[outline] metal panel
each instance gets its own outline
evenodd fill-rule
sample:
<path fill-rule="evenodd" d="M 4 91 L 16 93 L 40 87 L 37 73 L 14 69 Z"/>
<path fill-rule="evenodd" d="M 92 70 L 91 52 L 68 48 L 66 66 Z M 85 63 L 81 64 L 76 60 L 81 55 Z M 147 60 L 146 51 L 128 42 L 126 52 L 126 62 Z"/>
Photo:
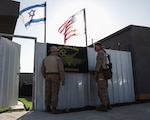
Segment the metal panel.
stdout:
<path fill-rule="evenodd" d="M 7 39 L 3 38 L 1 39 L 0 40 L 0 107 L 3 107 L 17 104 L 18 98 L 19 79 L 19 76 L 16 74 L 19 73 L 20 59 L 20 45 L 17 44 Z"/>
<path fill-rule="evenodd" d="M 109 83 L 109 93 L 111 93 L 110 95 L 110 99 L 113 104 L 118 103 L 132 102 L 135 101 L 133 79 L 132 65 L 131 60 L 131 56 L 130 52 L 119 51 L 113 50 L 106 50 L 109 55 L 110 53 L 111 59 L 111 61 L 113 65 L 113 70 L 112 68 L 113 73 L 113 77 L 111 81 Z"/>
<path fill-rule="evenodd" d="M 45 82 L 43 78 L 42 77 L 40 68 L 41 68 L 42 61 L 45 57 L 47 52 L 46 49 L 47 49 L 47 45 L 42 43 L 38 43 L 36 44 L 35 59 L 35 78 L 33 82 L 33 85 L 34 89 L 33 87 L 34 92 L 33 96 L 34 104 L 33 102 L 34 109 L 38 110 L 42 110 L 45 109 L 45 105 L 44 101 L 45 97 Z"/>
<path fill-rule="evenodd" d="M 93 76 L 89 73 L 67 73 L 66 71 L 66 82 L 65 86 L 61 86 L 60 88 L 59 99 L 58 108 L 63 109 L 78 108 L 90 105 L 95 106 L 101 104 L 98 97 L 97 90 L 97 86 L 96 82 L 93 78 Z M 111 56 L 110 58 L 113 65 L 113 78 L 108 82 L 109 88 L 108 87 L 109 93 L 109 95 L 111 104 L 122 103 L 127 102 L 131 102 L 135 101 L 134 98 L 134 89 L 133 82 L 132 69 L 131 56 L 129 52 L 118 51 L 112 50 L 106 50 L 107 53 Z M 40 69 L 43 58 L 45 58 L 46 54 L 46 44 L 38 43 L 37 42 L 36 59 L 36 63 L 35 82 L 35 97 L 34 102 L 35 100 L 34 106 L 35 110 L 44 110 L 45 108 L 44 99 L 45 95 L 44 91 L 45 87 L 44 85 L 44 81 L 40 72 Z M 96 58 L 96 53 L 93 48 L 88 48 L 88 58 L 89 70 L 93 70 L 95 68 Z"/>
<path fill-rule="evenodd" d="M 19 85 L 21 89 L 23 85 L 26 84 L 32 84 L 33 80 L 33 73 L 20 73 L 19 76 Z"/>

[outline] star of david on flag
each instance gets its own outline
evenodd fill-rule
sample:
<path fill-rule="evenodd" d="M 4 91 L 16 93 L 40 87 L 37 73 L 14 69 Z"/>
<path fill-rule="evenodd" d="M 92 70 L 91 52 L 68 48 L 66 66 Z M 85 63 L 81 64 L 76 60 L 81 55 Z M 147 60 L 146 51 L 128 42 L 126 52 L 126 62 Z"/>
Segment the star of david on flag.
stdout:
<path fill-rule="evenodd" d="M 20 15 L 22 16 L 23 20 L 24 23 L 26 28 L 27 28 L 31 25 L 42 23 L 44 23 L 44 22 L 46 19 L 45 11 L 46 3 L 42 3 L 44 4 L 39 4 L 31 6 L 28 7 L 23 9 L 20 11 Z"/>

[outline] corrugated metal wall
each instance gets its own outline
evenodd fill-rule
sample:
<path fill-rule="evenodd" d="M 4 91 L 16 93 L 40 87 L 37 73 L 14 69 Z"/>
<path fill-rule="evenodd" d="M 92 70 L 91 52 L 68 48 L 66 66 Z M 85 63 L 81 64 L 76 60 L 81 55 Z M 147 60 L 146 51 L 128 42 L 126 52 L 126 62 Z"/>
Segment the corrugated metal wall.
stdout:
<path fill-rule="evenodd" d="M 27 84 L 32 84 L 33 80 L 33 73 L 20 73 L 19 76 L 19 86 L 22 87 L 22 85 Z"/>
<path fill-rule="evenodd" d="M 33 73 L 20 73 L 19 76 L 19 80 L 20 84 L 32 84 L 33 80 Z"/>
<path fill-rule="evenodd" d="M 20 45 L 13 42 L 7 39 L 1 37 L 0 40 L 0 108 L 3 107 L 4 107 L 17 104 L 18 98 L 19 78 L 19 75 L 16 73 L 19 73 L 20 59 Z"/>
<path fill-rule="evenodd" d="M 32 87 L 33 83 L 32 85 L 33 81 L 33 78 L 34 74 L 32 73 L 20 73 L 19 76 L 19 96 L 32 96 Z"/>
<path fill-rule="evenodd" d="M 93 76 L 88 73 L 66 73 L 66 82 L 65 86 L 60 86 L 59 101 L 58 108 L 63 109 L 68 108 L 66 109 L 74 108 L 78 108 L 83 107 L 89 105 L 93 106 L 100 104 L 101 104 L 98 98 L 97 91 L 97 85 L 95 81 L 94 79 L 93 81 Z M 134 88 L 132 70 L 131 56 L 129 52 L 118 51 L 110 50 L 106 50 L 107 53 L 110 54 L 111 61 L 113 65 L 113 76 L 112 80 L 109 80 L 109 95 L 111 104 L 120 103 L 131 102 L 135 101 L 134 92 Z M 36 49 L 36 53 L 35 58 L 36 56 L 35 76 L 34 87 L 35 85 L 34 98 L 34 109 L 37 110 L 44 110 L 45 108 L 44 100 L 45 94 L 44 92 L 45 90 L 44 80 L 40 72 L 40 69 L 43 58 L 45 58 L 46 54 L 46 44 L 38 43 L 37 42 Z M 88 52 L 89 70 L 91 70 L 95 68 L 96 58 L 96 53 L 93 48 L 88 48 Z"/>

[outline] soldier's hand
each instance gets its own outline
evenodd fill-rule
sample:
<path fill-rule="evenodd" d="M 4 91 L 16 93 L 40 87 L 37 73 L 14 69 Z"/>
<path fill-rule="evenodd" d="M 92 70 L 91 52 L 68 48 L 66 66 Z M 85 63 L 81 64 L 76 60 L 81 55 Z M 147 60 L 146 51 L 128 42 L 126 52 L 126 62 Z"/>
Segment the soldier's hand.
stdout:
<path fill-rule="evenodd" d="M 65 81 L 62 81 L 62 85 L 65 85 Z"/>
<path fill-rule="evenodd" d="M 97 80 L 98 78 L 98 72 L 95 72 L 94 76 L 94 80 Z"/>
<path fill-rule="evenodd" d="M 93 76 L 95 74 L 95 70 L 89 70 L 89 71 Z"/>

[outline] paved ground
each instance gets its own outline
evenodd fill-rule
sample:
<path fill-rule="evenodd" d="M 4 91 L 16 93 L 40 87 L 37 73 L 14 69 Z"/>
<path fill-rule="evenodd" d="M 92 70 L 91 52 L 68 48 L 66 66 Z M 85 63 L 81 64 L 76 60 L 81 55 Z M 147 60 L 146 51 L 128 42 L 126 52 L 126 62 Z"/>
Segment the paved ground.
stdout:
<path fill-rule="evenodd" d="M 21 112 L 3 113 L 0 114 L 0 120 L 150 120 L 150 103 L 143 103 L 139 104 L 134 104 L 125 106 L 113 107 L 113 109 L 107 112 L 102 112 L 94 110 L 90 110 L 75 112 L 66 113 L 62 114 L 58 114 L 56 115 L 40 111 L 28 111 L 30 112 L 25 111 Z"/>

